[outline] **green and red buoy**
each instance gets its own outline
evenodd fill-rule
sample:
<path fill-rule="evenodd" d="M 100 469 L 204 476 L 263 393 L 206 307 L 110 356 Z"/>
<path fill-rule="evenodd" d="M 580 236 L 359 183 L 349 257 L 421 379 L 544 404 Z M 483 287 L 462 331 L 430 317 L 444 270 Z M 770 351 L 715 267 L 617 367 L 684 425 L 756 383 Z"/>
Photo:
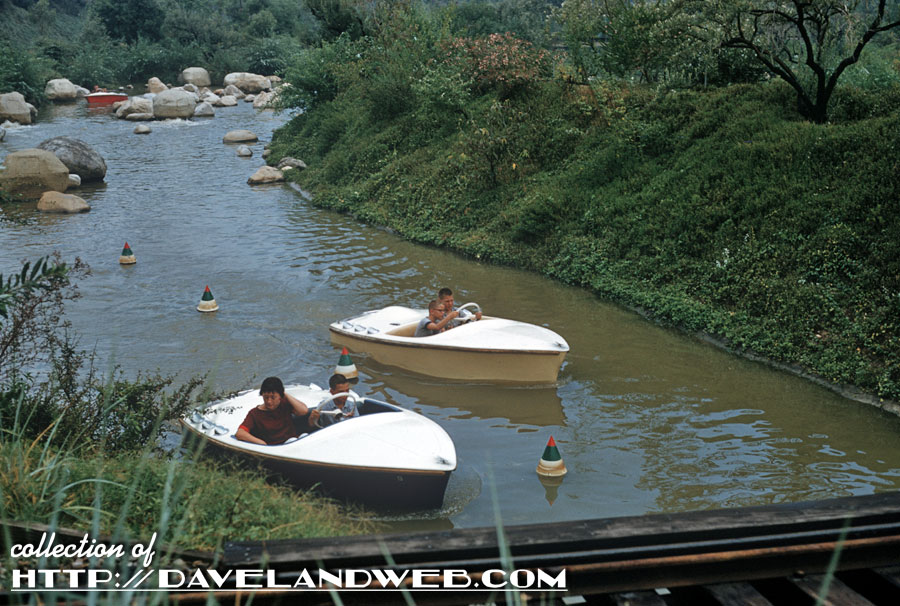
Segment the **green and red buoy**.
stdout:
<path fill-rule="evenodd" d="M 351 359 L 347 348 L 343 347 L 338 363 L 334 370 L 334 374 L 340 374 L 346 377 L 350 383 L 354 384 L 358 382 L 358 371 Z"/>
<path fill-rule="evenodd" d="M 219 307 L 212 294 L 208 285 L 207 285 L 197 308 L 198 311 L 203 312 L 212 312 L 217 311 Z"/>
<path fill-rule="evenodd" d="M 136 264 L 136 258 L 128 243 L 126 241 L 123 249 L 121 254 L 119 258 L 119 263 L 125 265 L 132 264 Z"/>
<path fill-rule="evenodd" d="M 564 476 L 567 472 L 566 468 L 553 437 L 551 435 L 542 455 L 536 470 L 539 475 L 547 477 L 555 477 Z"/>

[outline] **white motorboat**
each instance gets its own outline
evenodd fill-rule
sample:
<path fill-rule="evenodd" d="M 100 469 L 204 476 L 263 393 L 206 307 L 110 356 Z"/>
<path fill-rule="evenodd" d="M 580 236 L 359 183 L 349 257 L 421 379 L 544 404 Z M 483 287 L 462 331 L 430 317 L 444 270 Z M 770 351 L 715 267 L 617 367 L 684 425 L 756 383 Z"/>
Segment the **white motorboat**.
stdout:
<path fill-rule="evenodd" d="M 419 321 L 427 315 L 427 311 L 398 306 L 390 306 L 332 323 L 329 327 L 333 343 L 366 353 L 379 362 L 430 376 L 469 381 L 498 381 L 524 383 L 549 383 L 555 381 L 569 347 L 564 338 L 549 329 L 524 322 L 487 316 L 478 321 L 470 321 L 436 335 L 421 337 L 413 336 Z M 473 302 L 459 308 L 478 307 Z"/>
<path fill-rule="evenodd" d="M 349 398 L 355 401 L 359 415 L 308 433 L 280 445 L 259 445 L 239 440 L 234 435 L 249 410 L 263 402 L 258 390 L 249 390 L 186 416 L 181 422 L 191 433 L 201 436 L 214 446 L 258 460 L 296 485 L 303 487 L 318 485 L 325 494 L 379 508 L 402 509 L 421 509 L 440 508 L 451 471 L 456 470 L 457 460 L 454 444 L 444 429 L 425 416 L 397 406 L 350 393 Z M 311 407 L 332 397 L 330 393 L 314 385 L 292 385 L 284 390 Z"/>

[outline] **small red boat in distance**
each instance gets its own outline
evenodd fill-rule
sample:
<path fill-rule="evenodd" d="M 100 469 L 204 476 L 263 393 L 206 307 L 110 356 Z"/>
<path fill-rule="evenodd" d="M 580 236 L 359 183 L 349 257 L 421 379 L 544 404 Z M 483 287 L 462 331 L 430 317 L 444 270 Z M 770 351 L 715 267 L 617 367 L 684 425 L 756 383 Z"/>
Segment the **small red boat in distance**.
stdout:
<path fill-rule="evenodd" d="M 102 91 L 93 92 L 85 96 L 88 105 L 95 106 L 111 105 L 116 102 L 121 101 L 125 101 L 129 98 L 126 93 L 106 91 Z"/>

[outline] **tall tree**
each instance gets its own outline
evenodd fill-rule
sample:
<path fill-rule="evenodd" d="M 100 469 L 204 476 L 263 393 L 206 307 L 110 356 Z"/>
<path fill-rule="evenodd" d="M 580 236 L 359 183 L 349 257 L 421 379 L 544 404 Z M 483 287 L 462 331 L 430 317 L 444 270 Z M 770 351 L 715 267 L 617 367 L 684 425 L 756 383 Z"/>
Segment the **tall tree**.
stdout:
<path fill-rule="evenodd" d="M 160 39 L 160 28 L 165 18 L 165 14 L 157 0 L 94 0 L 92 10 L 104 25 L 111 38 L 118 39 L 123 39 L 127 42 L 133 42 L 140 37 L 155 39 Z"/>
<path fill-rule="evenodd" d="M 603 74 L 649 82 L 663 82 L 671 79 L 690 80 L 695 75 L 689 72 L 703 72 L 710 56 L 707 46 L 689 33 L 690 13 L 684 13 L 676 3 L 663 0 L 566 0 L 553 14 L 562 27 L 562 34 L 567 43 L 569 55 L 581 78 L 586 81 L 589 77 Z"/>
<path fill-rule="evenodd" d="M 681 8 L 701 17 L 697 22 L 697 33 L 718 38 L 720 46 L 726 48 L 748 49 L 771 73 L 787 82 L 796 91 L 799 111 L 806 119 L 823 124 L 828 118 L 828 105 L 839 79 L 846 69 L 858 61 L 864 48 L 878 34 L 900 26 L 897 1 L 876 0 L 802 0 L 780 1 L 742 0 L 686 0 Z"/>
<path fill-rule="evenodd" d="M 344 33 L 348 34 L 351 39 L 357 39 L 366 34 L 365 16 L 368 6 L 361 0 L 304 0 L 306 7 L 321 24 L 324 40 L 332 40 Z"/>

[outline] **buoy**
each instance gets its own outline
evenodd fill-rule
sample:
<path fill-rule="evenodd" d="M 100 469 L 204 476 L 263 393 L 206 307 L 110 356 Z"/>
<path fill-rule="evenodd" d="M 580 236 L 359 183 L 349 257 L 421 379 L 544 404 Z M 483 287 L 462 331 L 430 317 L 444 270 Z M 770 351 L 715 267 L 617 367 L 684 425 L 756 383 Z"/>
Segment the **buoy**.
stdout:
<path fill-rule="evenodd" d="M 217 311 L 219 307 L 207 285 L 201 299 L 201 303 L 197 306 L 197 310 L 201 312 L 212 312 Z"/>
<path fill-rule="evenodd" d="M 339 361 L 334 370 L 334 374 L 342 374 L 347 378 L 349 382 L 354 384 L 358 382 L 358 372 L 350 357 L 348 349 L 343 347 Z"/>
<path fill-rule="evenodd" d="M 539 475 L 543 476 L 554 477 L 566 475 L 567 470 L 554 440 L 551 435 L 545 448 L 536 470 Z"/>
<path fill-rule="evenodd" d="M 136 263 L 136 259 L 132 251 L 127 242 L 126 241 L 121 254 L 119 258 L 119 263 L 124 265 Z"/>

